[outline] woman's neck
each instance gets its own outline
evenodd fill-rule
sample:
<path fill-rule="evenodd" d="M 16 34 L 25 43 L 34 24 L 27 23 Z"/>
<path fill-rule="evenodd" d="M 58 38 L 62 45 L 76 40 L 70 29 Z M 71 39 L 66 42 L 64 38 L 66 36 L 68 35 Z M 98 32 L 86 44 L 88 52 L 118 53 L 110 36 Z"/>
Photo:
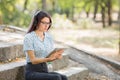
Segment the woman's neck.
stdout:
<path fill-rule="evenodd" d="M 37 30 L 35 31 L 38 37 L 40 37 L 41 41 L 44 41 L 44 35 L 45 37 L 44 32 Z"/>
<path fill-rule="evenodd" d="M 44 36 L 44 32 L 38 30 L 34 31 L 40 36 Z"/>

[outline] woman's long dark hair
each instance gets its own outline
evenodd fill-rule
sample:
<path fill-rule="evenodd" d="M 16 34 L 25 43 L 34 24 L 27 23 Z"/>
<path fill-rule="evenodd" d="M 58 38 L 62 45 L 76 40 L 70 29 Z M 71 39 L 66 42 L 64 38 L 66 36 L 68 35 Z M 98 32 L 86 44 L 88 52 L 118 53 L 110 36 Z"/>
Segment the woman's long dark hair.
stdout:
<path fill-rule="evenodd" d="M 44 17 L 48 17 L 50 21 L 51 24 L 52 22 L 51 18 L 49 14 L 43 11 L 38 11 L 33 17 L 32 21 L 30 25 L 30 27 L 27 33 L 29 33 L 37 29 L 37 28 L 41 21 Z M 49 29 L 51 26 L 51 25 L 47 28 Z"/>

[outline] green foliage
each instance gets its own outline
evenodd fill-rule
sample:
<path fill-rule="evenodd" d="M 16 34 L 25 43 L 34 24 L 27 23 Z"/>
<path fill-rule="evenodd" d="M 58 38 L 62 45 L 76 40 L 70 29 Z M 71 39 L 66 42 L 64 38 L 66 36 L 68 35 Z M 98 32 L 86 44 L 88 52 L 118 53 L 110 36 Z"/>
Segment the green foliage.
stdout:
<path fill-rule="evenodd" d="M 13 20 L 13 16 L 15 13 L 14 14 L 15 9 L 15 5 L 14 4 L 15 0 L 12 1 L 8 0 L 1 0 L 0 5 L 1 5 L 0 10 L 0 15 L 2 16 L 3 22 L 4 24 L 8 23 Z"/>
<path fill-rule="evenodd" d="M 18 26 L 23 27 L 27 27 L 29 25 L 31 17 L 31 15 L 28 10 L 24 11 L 22 11 L 23 7 L 22 8 L 22 3 L 20 6 L 20 1 L 18 0 L 19 3 L 18 4 L 16 0 L 1 0 L 0 3 L 1 7 L 0 8 L 0 16 L 2 16 L 2 20 L 3 24 L 10 25 Z"/>
<path fill-rule="evenodd" d="M 77 20 L 77 25 L 79 26 L 78 29 L 80 28 L 81 29 L 91 29 L 95 28 L 94 23 L 94 21 L 92 19 L 88 18 L 82 18 Z"/>
<path fill-rule="evenodd" d="M 26 7 L 25 11 L 24 8 L 25 4 L 24 4 L 26 0 L 4 0 L 0 0 L 0 19 L 2 16 L 2 19 L 1 19 L 4 25 L 5 24 L 14 25 L 16 26 L 27 27 L 29 24 L 31 17 L 36 10 L 41 10 L 42 3 L 41 0 L 27 0 L 28 1 Z M 71 18 L 69 19 L 73 19 L 70 17 L 74 17 L 74 14 L 78 13 L 78 14 L 82 11 L 84 10 L 86 12 L 93 12 L 94 8 L 95 2 L 98 1 L 99 5 L 98 6 L 99 13 L 101 11 L 101 7 L 99 6 L 105 6 L 105 4 L 108 0 L 46 0 L 47 11 L 48 11 L 53 14 L 56 12 L 63 14 L 66 14 L 66 17 Z M 112 0 L 113 9 L 117 10 L 117 12 L 119 8 L 118 6 L 118 2 L 119 4 L 118 0 Z M 53 3 L 55 4 L 53 7 Z"/>
<path fill-rule="evenodd" d="M 28 12 L 25 13 L 21 12 L 23 13 L 19 12 L 18 13 L 14 18 L 13 22 L 15 26 L 28 27 L 31 20 L 31 16 L 32 15 L 28 14 Z M 12 24 L 11 23 L 11 25 L 12 25 Z"/>
<path fill-rule="evenodd" d="M 55 28 L 60 29 L 72 29 L 76 26 L 75 25 L 72 21 L 67 18 L 65 14 L 64 15 L 54 14 L 52 18 L 53 20 L 53 24 L 51 25 Z"/>
<path fill-rule="evenodd" d="M 78 7 L 83 4 L 83 2 L 82 4 L 80 0 L 73 0 L 75 1 L 71 0 L 58 0 L 59 5 L 61 12 L 61 13 L 65 14 L 63 13 L 67 14 L 67 17 L 71 17 L 71 14 L 72 16 L 75 11 L 79 12 L 80 11 L 82 7 Z M 77 9 L 77 10 L 74 9 L 78 8 Z"/>

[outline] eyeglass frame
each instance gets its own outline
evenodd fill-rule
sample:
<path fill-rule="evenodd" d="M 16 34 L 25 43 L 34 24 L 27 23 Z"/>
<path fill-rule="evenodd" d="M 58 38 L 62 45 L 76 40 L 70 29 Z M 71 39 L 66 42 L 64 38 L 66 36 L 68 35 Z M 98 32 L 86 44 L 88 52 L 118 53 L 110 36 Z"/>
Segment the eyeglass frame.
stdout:
<path fill-rule="evenodd" d="M 39 22 L 45 25 L 51 25 L 51 23 L 49 22 L 45 22 L 41 21 Z"/>

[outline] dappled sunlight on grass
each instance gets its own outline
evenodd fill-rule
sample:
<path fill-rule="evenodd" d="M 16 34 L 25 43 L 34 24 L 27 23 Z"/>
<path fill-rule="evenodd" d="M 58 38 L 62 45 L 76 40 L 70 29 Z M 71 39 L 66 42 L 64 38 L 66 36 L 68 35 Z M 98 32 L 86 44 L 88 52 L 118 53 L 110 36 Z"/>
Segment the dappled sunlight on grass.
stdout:
<path fill-rule="evenodd" d="M 119 44 L 118 46 L 119 40 L 119 32 L 118 28 L 119 29 L 118 25 L 114 24 L 111 26 L 106 26 L 106 28 L 104 28 L 102 27 L 102 23 L 97 23 L 92 20 L 93 19 L 86 18 L 82 18 L 77 20 L 76 23 L 74 23 L 68 19 L 67 19 L 65 15 L 60 15 L 56 14 L 55 16 L 54 14 L 53 21 L 53 27 L 51 31 L 51 33 L 53 36 L 55 40 L 60 41 L 67 44 L 74 46 L 76 46 L 83 50 L 85 50 L 91 52 L 95 54 L 107 56 L 112 56 L 110 57 L 116 56 L 118 55 L 119 49 Z M 118 58 L 117 56 L 116 60 Z"/>
<path fill-rule="evenodd" d="M 95 47 L 105 47 L 112 48 L 116 48 L 118 43 L 118 40 L 116 39 L 110 38 L 112 39 L 106 38 L 102 38 L 96 37 L 92 38 L 88 37 L 84 37 L 82 38 L 78 38 L 76 42 L 79 43 L 80 42 L 81 43 L 90 44 L 94 46 Z"/>
<path fill-rule="evenodd" d="M 115 31 L 116 32 L 112 31 L 113 32 L 109 31 L 106 31 L 102 30 L 104 31 L 100 30 L 102 31 L 96 30 L 87 30 L 89 29 L 85 30 L 60 30 L 54 29 L 56 30 L 52 30 L 52 33 L 55 35 L 53 35 L 56 39 L 61 40 L 66 42 L 67 41 L 72 41 L 77 44 L 83 43 L 85 44 L 89 44 L 95 47 L 104 47 L 113 48 L 117 48 L 118 46 L 119 34 Z M 56 32 L 57 32 L 57 34 L 53 33 Z"/>
<path fill-rule="evenodd" d="M 92 19 L 88 18 L 81 18 L 77 20 L 77 25 L 81 26 L 77 28 L 89 29 L 97 27 L 93 24 L 95 23 Z"/>
<path fill-rule="evenodd" d="M 115 30 L 106 30 L 102 29 L 104 30 L 94 29 L 86 29 L 88 30 L 83 29 L 79 30 L 71 29 L 53 29 L 52 28 L 51 33 L 53 36 L 55 40 L 63 42 L 70 45 L 76 46 L 83 50 L 84 50 L 100 55 L 107 56 L 111 56 L 113 58 L 118 55 L 119 48 L 118 44 L 119 38 L 119 32 Z M 118 59 L 117 57 L 116 59 Z"/>

